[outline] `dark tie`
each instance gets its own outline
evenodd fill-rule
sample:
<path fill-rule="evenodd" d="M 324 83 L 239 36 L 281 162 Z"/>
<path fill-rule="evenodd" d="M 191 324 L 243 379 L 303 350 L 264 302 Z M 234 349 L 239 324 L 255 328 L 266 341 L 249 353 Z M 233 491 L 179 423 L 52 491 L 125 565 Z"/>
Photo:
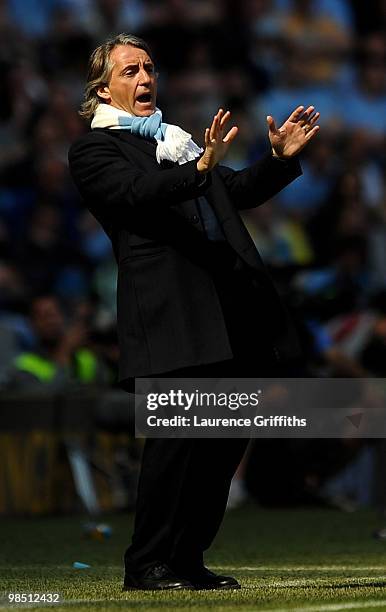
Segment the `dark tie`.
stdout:
<path fill-rule="evenodd" d="M 197 203 L 203 225 L 207 236 L 209 240 L 216 241 L 224 241 L 225 237 L 222 231 L 221 227 L 215 214 L 212 208 L 207 200 L 204 196 L 197 197 Z"/>

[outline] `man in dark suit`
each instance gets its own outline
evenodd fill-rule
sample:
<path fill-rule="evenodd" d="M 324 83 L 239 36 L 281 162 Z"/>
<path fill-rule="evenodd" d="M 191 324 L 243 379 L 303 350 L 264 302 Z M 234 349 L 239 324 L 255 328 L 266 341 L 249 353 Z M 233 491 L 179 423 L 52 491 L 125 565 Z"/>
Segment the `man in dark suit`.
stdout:
<path fill-rule="evenodd" d="M 250 167 L 238 173 L 219 164 L 237 133 L 237 126 L 224 133 L 230 114 L 220 109 L 205 132 L 203 153 L 181 128 L 163 123 L 160 111 L 156 107 L 156 77 L 152 53 L 144 41 L 129 35 L 120 35 L 97 48 L 91 57 L 82 115 L 92 119 L 91 131 L 71 146 L 69 159 L 72 176 L 87 205 L 111 238 L 118 265 L 118 331 L 120 347 L 120 380 L 127 389 L 135 376 L 277 376 L 298 358 L 296 334 L 254 245 L 237 212 L 263 203 L 302 173 L 296 155 L 318 131 L 315 109 L 298 107 L 278 130 L 272 117 L 267 117 L 271 147 L 265 156 Z M 248 442 L 242 439 L 148 439 L 144 447 L 133 540 L 125 554 L 125 589 L 193 589 L 240 588 L 233 577 L 219 576 L 204 567 L 203 554 L 215 537 L 224 514 L 231 479 Z"/>

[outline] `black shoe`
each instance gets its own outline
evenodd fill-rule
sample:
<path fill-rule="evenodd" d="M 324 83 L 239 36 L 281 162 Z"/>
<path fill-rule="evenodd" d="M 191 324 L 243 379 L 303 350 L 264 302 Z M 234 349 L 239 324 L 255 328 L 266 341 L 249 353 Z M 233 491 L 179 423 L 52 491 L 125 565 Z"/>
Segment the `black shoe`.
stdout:
<path fill-rule="evenodd" d="M 123 591 L 132 590 L 179 590 L 184 589 L 193 590 L 195 587 L 186 579 L 178 577 L 167 565 L 161 564 L 156 564 L 139 574 L 125 573 Z"/>
<path fill-rule="evenodd" d="M 194 587 L 197 590 L 227 589 L 239 589 L 242 587 L 235 578 L 228 576 L 217 575 L 204 567 L 197 572 L 185 576 Z"/>

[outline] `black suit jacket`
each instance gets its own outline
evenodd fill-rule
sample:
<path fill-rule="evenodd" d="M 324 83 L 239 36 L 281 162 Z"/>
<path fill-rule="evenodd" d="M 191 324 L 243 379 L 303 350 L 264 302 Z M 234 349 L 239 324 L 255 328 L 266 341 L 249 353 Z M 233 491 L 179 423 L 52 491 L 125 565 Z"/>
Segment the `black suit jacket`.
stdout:
<path fill-rule="evenodd" d="M 297 341 L 285 309 L 282 305 L 257 251 L 239 215 L 238 210 L 258 206 L 274 195 L 301 173 L 299 162 L 274 160 L 269 152 L 249 168 L 238 172 L 219 165 L 207 175 L 204 184 L 194 161 L 181 165 L 165 162 L 158 164 L 155 155 L 156 145 L 125 130 L 96 129 L 90 132 L 73 144 L 69 152 L 70 169 L 73 179 L 89 209 L 102 225 L 111 240 L 118 265 L 117 309 L 120 352 L 120 380 L 135 376 L 149 375 L 233 358 L 232 352 L 220 302 L 213 279 L 218 270 L 234 267 L 235 259 L 228 253 L 238 253 L 237 259 L 248 272 L 252 283 L 262 287 L 274 305 L 270 319 L 277 358 L 284 360 L 298 354 Z M 202 226 L 196 198 L 204 194 L 220 222 L 228 246 L 208 240 Z"/>

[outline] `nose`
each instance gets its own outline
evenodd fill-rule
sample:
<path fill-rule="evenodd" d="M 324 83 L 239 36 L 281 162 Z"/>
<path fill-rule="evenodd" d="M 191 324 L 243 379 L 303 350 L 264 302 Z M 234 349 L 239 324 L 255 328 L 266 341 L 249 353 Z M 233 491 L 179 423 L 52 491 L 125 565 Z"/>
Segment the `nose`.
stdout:
<path fill-rule="evenodd" d="M 146 69 L 143 67 L 141 67 L 139 71 L 139 84 L 144 85 L 149 84 L 151 80 L 150 76 Z"/>

